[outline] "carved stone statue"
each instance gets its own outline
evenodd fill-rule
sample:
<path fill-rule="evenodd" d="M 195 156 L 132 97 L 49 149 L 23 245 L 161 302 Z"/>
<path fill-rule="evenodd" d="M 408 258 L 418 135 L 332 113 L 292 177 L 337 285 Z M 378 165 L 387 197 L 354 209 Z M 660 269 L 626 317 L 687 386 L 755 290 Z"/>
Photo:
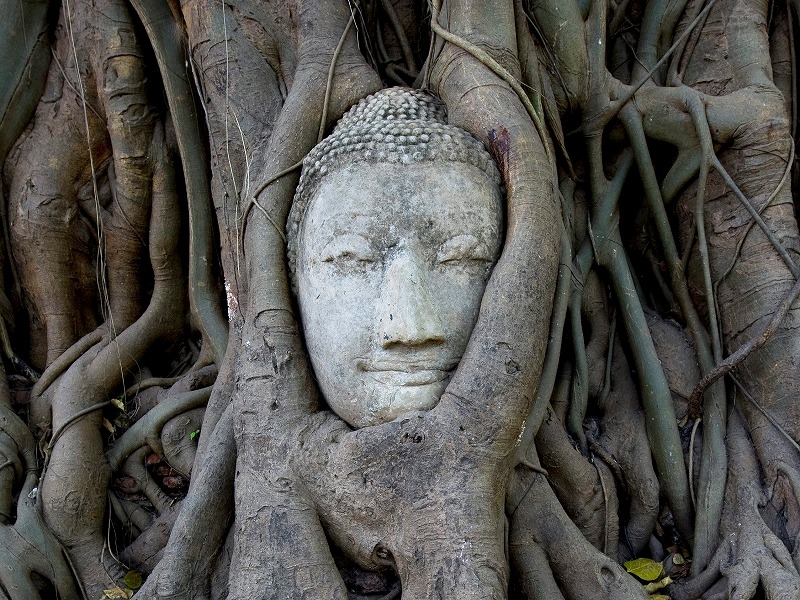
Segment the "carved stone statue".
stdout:
<path fill-rule="evenodd" d="M 319 386 L 332 411 L 355 428 L 387 422 L 410 412 L 435 407 L 458 365 L 472 331 L 489 274 L 499 255 L 503 226 L 499 172 L 482 144 L 468 133 L 445 122 L 443 106 L 432 96 L 418 90 L 390 88 L 364 99 L 341 119 L 334 132 L 307 156 L 288 226 L 290 268 L 302 315 L 307 346 Z"/>

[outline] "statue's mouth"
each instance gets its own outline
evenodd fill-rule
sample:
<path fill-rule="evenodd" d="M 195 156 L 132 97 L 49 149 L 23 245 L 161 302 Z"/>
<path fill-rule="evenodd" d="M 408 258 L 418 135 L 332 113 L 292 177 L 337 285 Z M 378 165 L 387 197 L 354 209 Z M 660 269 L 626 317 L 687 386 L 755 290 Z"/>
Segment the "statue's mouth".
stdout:
<path fill-rule="evenodd" d="M 379 370 L 369 371 L 370 376 L 379 382 L 387 385 L 404 386 L 420 386 L 434 384 L 448 379 L 453 371 L 447 371 L 435 369 L 421 369 L 412 372 L 397 370 Z"/>
<path fill-rule="evenodd" d="M 425 361 L 417 359 L 412 361 L 400 359 L 394 360 L 359 361 L 358 368 L 377 381 L 386 385 L 407 386 L 420 386 L 433 384 L 448 380 L 451 376 L 459 361 L 458 359 L 448 360 L 433 360 Z"/>

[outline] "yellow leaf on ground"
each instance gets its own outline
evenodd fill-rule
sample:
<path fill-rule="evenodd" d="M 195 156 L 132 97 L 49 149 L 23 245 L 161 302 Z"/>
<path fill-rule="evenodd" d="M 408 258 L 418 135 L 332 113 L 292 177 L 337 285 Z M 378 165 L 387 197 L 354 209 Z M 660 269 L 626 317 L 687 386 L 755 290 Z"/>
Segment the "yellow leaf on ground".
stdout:
<path fill-rule="evenodd" d="M 672 583 L 673 581 L 668 575 L 659 581 L 650 583 L 644 586 L 645 592 L 651 593 L 663 588 Z"/>
<path fill-rule="evenodd" d="M 660 579 L 663 575 L 663 565 L 659 562 L 646 558 L 639 558 L 624 563 L 626 570 L 640 579 L 644 581 L 654 581 Z"/>
<path fill-rule="evenodd" d="M 127 572 L 123 579 L 126 586 L 132 590 L 135 590 L 142 586 L 143 581 L 140 573 L 132 570 Z"/>
<path fill-rule="evenodd" d="M 102 600 L 129 600 L 133 594 L 132 590 L 126 590 L 119 587 L 115 587 L 115 588 L 103 590 L 103 595 Z"/>

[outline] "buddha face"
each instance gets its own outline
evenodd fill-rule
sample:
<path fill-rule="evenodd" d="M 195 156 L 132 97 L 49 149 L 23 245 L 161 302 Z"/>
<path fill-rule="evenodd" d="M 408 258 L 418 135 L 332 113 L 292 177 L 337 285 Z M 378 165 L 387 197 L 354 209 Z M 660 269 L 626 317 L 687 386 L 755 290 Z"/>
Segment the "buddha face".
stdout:
<path fill-rule="evenodd" d="M 502 230 L 501 194 L 497 186 L 478 168 L 459 162 L 403 164 L 356 163 L 340 168 L 324 178 L 310 202 L 299 231 L 297 262 L 298 295 L 307 346 L 320 389 L 332 410 L 354 428 L 387 422 L 412 411 L 427 410 L 436 405 L 459 363 L 477 319 L 483 291 L 500 249 Z"/>

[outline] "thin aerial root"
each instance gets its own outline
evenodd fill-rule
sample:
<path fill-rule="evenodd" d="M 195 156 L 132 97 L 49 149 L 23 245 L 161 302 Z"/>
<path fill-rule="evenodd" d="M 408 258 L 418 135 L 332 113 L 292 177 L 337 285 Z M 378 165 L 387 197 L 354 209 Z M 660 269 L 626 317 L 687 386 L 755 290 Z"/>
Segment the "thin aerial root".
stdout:
<path fill-rule="evenodd" d="M 322 141 L 326 127 L 336 65 L 345 41 L 354 23 L 355 16 L 351 13 L 350 18 L 333 53 L 327 76 L 325 92 L 317 137 L 317 143 Z M 269 213 L 258 201 L 259 195 L 272 183 L 302 167 L 303 159 L 274 175 L 260 185 L 250 199 L 242 215 L 242 225 L 240 231 L 240 239 L 244 239 L 243 231 L 252 206 L 256 206 L 264 215 L 280 236 L 285 244 L 287 239 L 283 230 L 275 221 Z"/>
<path fill-rule="evenodd" d="M 48 457 L 50 453 L 63 433 L 68 429 L 68 427 L 83 417 L 112 404 L 110 401 L 105 401 L 85 408 L 77 412 L 71 416 L 55 431 L 47 445 L 45 450 Z M 43 474 L 47 467 L 47 459 L 43 468 Z"/>
<path fill-rule="evenodd" d="M 597 455 L 609 468 L 618 482 L 622 485 L 626 482 L 624 473 L 621 466 L 614 456 L 599 443 L 592 438 L 588 438 L 589 448 L 593 454 Z"/>
<path fill-rule="evenodd" d="M 76 361 L 88 351 L 91 347 L 100 342 L 106 332 L 105 328 L 100 327 L 80 339 L 76 342 L 47 367 L 31 390 L 31 397 L 34 398 L 41 396 L 52 384 L 62 374 Z"/>
<path fill-rule="evenodd" d="M 781 426 L 773 415 L 758 403 L 752 395 L 736 377 L 732 375 L 729 375 L 735 384 L 743 394 L 748 401 L 758 410 L 795 449 L 800 455 L 800 446 L 785 429 Z"/>
<path fill-rule="evenodd" d="M 286 240 L 284 232 L 269 216 L 267 212 L 257 201 L 258 196 L 270 185 L 279 179 L 301 168 L 303 164 L 302 159 L 296 163 L 272 176 L 259 186 L 254 193 L 251 199 L 251 203 L 255 205 L 268 217 L 270 221 L 277 230 L 285 242 Z M 248 214 L 247 208 L 243 214 L 242 221 L 246 222 Z"/>
<path fill-rule="evenodd" d="M 132 385 L 125 390 L 124 397 L 127 399 L 135 396 L 144 390 L 153 387 L 158 387 L 169 388 L 182 378 L 182 376 L 178 376 L 174 377 L 154 377 L 143 380 Z"/>
<path fill-rule="evenodd" d="M 700 405 L 701 398 L 710 385 L 729 373 L 740 364 L 754 351 L 762 347 L 776 331 L 788 313 L 796 299 L 800 296 L 800 279 L 798 279 L 793 287 L 775 311 L 772 317 L 760 334 L 750 339 L 706 374 L 695 387 L 688 401 L 689 416 L 694 419 L 698 418 L 701 412 Z"/>
<path fill-rule="evenodd" d="M 602 407 L 605 405 L 611 391 L 612 366 L 614 359 L 614 350 L 616 335 L 616 328 L 617 324 L 616 317 L 616 311 L 612 315 L 609 329 L 608 342 L 608 349 L 606 355 L 606 361 L 604 373 L 604 383 L 598 401 L 598 405 Z"/>
<path fill-rule="evenodd" d="M 791 89 L 795 91 L 797 84 L 797 65 L 795 53 L 794 21 L 791 8 L 792 0 L 786 0 L 785 5 L 787 24 L 789 47 L 792 50 L 789 52 L 790 64 L 790 81 Z M 797 93 L 791 93 L 791 133 L 792 139 L 796 139 L 797 133 L 798 105 Z"/>
<path fill-rule="evenodd" d="M 441 0 L 437 0 L 432 3 L 431 30 L 448 42 L 466 51 L 508 84 L 517 95 L 531 118 L 540 137 L 549 165 L 555 165 L 548 141 L 549 137 L 541 115 L 534 108 L 527 94 L 518 80 L 486 52 L 479 47 L 443 28 L 438 22 Z"/>
<path fill-rule="evenodd" d="M 771 205 L 772 201 L 776 198 L 788 179 L 794 163 L 795 153 L 795 145 L 793 141 L 790 141 L 790 153 L 786 168 L 780 181 L 776 187 L 758 211 L 759 215 L 763 214 L 764 210 Z M 730 264 L 715 281 L 715 285 L 718 285 L 733 269 L 736 264 L 742 248 L 751 230 L 756 225 L 756 221 L 749 221 L 747 228 L 738 243 Z"/>
<path fill-rule="evenodd" d="M 249 199 L 245 207 L 241 217 L 241 224 L 237 226 L 237 234 L 238 238 L 237 247 L 237 264 L 238 262 L 238 253 L 241 248 L 239 244 L 244 244 L 244 232 L 252 206 L 258 208 L 279 235 L 285 244 L 287 239 L 283 230 L 275 221 L 269 213 L 258 201 L 258 196 L 271 184 L 285 176 L 301 168 L 303 164 L 303 159 L 272 176 L 260 185 Z"/>
<path fill-rule="evenodd" d="M 756 223 L 762 230 L 774 248 L 796 279 L 800 278 L 800 268 L 789 255 L 787 251 L 777 238 L 772 230 L 764 221 L 759 212 L 755 209 L 750 201 L 741 190 L 721 163 L 715 154 L 710 161 L 712 165 L 722 177 L 726 184 L 737 197 Z"/>
<path fill-rule="evenodd" d="M 608 27 L 609 37 L 615 37 L 623 21 L 626 17 L 626 13 L 631 0 L 623 0 L 618 3 Z"/>
<path fill-rule="evenodd" d="M 572 391 L 566 425 L 569 433 L 577 439 L 582 452 L 587 452 L 586 436 L 583 429 L 583 422 L 588 406 L 588 362 L 582 322 L 581 304 L 583 295 L 582 290 L 574 289 L 570 299 L 570 311 L 574 358 L 574 367 Z"/>
<path fill-rule="evenodd" d="M 689 447 L 688 470 L 690 493 L 693 506 L 696 507 L 696 494 L 694 488 L 694 478 L 693 474 L 694 468 L 694 448 L 697 430 L 702 420 L 698 418 L 694 420 L 691 433 Z"/>
<path fill-rule="evenodd" d="M 603 128 L 612 120 L 663 65 L 675 50 L 682 44 L 684 40 L 694 29 L 701 21 L 714 5 L 717 0 L 710 0 L 698 16 L 692 22 L 682 34 L 663 55 L 660 60 L 656 63 L 638 83 L 628 90 L 624 96 L 612 103 L 611 107 L 601 114 L 586 120 L 592 124 L 594 128 Z"/>
<path fill-rule="evenodd" d="M 610 512 L 611 508 L 609 504 L 609 496 L 604 477 L 596 460 L 591 461 L 597 472 L 598 478 L 600 483 L 603 496 L 603 503 L 605 515 L 603 522 L 603 553 L 608 555 L 609 539 L 609 530 Z"/>
<path fill-rule="evenodd" d="M 705 205 L 705 196 L 710 159 L 714 152 L 710 130 L 704 105 L 696 95 L 690 95 L 688 103 L 689 111 L 698 134 L 701 146 L 701 160 L 698 175 L 696 200 L 695 205 L 695 223 L 696 233 L 701 260 L 703 278 L 712 344 L 712 355 L 717 363 L 722 357 L 722 345 L 714 291 L 712 281 L 708 243 L 706 238 L 704 213 Z"/>
<path fill-rule="evenodd" d="M 525 429 L 520 439 L 518 456 L 525 460 L 525 454 L 531 446 L 552 397 L 558 372 L 565 324 L 570 301 L 572 275 L 571 268 L 573 259 L 571 239 L 561 219 L 561 257 L 557 285 L 554 297 L 554 304 L 547 349 L 540 379 L 535 398 L 525 422 Z"/>
<path fill-rule="evenodd" d="M 317 143 L 321 142 L 324 137 L 328 114 L 331 94 L 333 87 L 333 80 L 337 61 L 343 47 L 345 41 L 354 23 L 355 16 L 351 11 L 351 15 L 346 26 L 334 51 L 329 68 L 325 91 L 319 128 L 317 139 Z"/>
<path fill-rule="evenodd" d="M 393 5 L 390 0 L 381 0 L 381 5 L 388 16 L 400 45 L 401 50 L 408 69 L 411 73 L 416 73 L 419 69 L 414 57 L 413 52 L 409 43 L 401 22 Z"/>
<path fill-rule="evenodd" d="M 668 85 L 675 87 L 682 85 L 682 79 L 679 73 L 679 66 L 683 59 L 687 54 L 686 50 L 690 42 L 693 42 L 688 53 L 690 57 L 693 51 L 703 27 L 705 18 L 709 15 L 707 11 L 703 20 L 695 24 L 695 20 L 702 9 L 703 2 L 697 2 L 692 6 L 691 11 L 687 16 L 691 19 L 695 35 L 690 38 L 686 36 L 680 43 L 681 47 L 675 51 L 667 71 L 666 81 Z"/>

